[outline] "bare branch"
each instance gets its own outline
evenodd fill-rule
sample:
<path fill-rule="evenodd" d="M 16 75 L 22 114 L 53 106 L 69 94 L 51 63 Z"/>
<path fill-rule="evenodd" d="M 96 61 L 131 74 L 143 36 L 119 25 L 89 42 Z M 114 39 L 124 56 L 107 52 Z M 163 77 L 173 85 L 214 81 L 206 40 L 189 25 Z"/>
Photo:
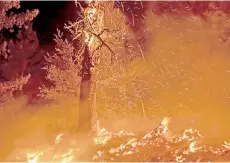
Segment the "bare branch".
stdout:
<path fill-rule="evenodd" d="M 112 53 L 111 63 L 113 63 L 114 58 L 116 61 L 117 59 L 115 52 L 111 49 L 109 45 L 105 43 L 103 39 L 97 34 L 89 30 L 86 31 L 88 32 L 95 36 L 101 43 L 102 44 Z"/>

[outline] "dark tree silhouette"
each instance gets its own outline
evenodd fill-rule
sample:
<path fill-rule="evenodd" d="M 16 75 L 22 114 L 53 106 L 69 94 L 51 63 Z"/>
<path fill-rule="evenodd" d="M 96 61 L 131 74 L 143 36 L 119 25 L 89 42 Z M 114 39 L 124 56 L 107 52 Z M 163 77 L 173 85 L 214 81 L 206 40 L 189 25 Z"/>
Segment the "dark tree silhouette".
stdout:
<path fill-rule="evenodd" d="M 2 1 L 0 4 L 0 31 L 1 29 L 0 36 L 0 72 L 1 76 L 0 81 L 0 101 L 3 102 L 9 100 L 13 97 L 15 93 L 20 91 L 22 89 L 23 85 L 27 83 L 30 77 L 30 74 L 28 70 L 28 66 L 39 45 L 37 38 L 36 32 L 33 31 L 31 22 L 33 18 L 37 16 L 39 10 L 27 11 L 24 13 L 14 14 L 10 9 L 16 8 L 20 8 L 20 1 Z M 16 36 L 17 37 L 11 37 Z"/>

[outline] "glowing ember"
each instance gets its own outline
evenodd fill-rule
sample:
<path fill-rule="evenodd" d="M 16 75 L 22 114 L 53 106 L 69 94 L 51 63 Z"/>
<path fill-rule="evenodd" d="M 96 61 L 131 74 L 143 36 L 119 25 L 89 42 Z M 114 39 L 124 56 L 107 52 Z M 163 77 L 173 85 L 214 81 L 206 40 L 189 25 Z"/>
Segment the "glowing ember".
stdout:
<path fill-rule="evenodd" d="M 196 141 L 192 142 L 189 146 L 189 151 L 191 152 L 195 152 L 196 148 L 195 149 Z"/>
<path fill-rule="evenodd" d="M 229 143 L 225 142 L 218 147 L 202 145 L 198 146 L 197 144 L 197 140 L 201 141 L 202 137 L 203 138 L 197 130 L 187 129 L 183 132 L 182 137 L 178 136 L 171 139 L 165 139 L 165 131 L 162 127 L 167 127 L 167 132 L 169 132 L 168 124 L 169 120 L 168 118 L 164 118 L 161 123 L 154 129 L 150 132 L 144 135 L 139 133 L 128 133 L 121 131 L 117 133 L 109 132 L 104 128 L 100 128 L 97 135 L 93 138 L 95 144 L 91 147 L 92 151 L 86 155 L 86 158 L 79 158 L 77 154 L 81 151 L 76 143 L 76 147 L 66 148 L 62 146 L 70 141 L 65 139 L 65 134 L 58 134 L 55 139 L 54 144 L 45 150 L 26 154 L 28 162 L 33 163 L 44 161 L 58 161 L 64 163 L 75 161 L 80 161 L 81 159 L 91 161 L 120 161 L 118 160 L 127 161 L 177 161 L 175 162 L 194 161 L 198 162 L 203 160 L 210 161 L 204 156 L 214 157 L 219 158 L 217 157 L 222 156 L 230 150 Z M 193 157 L 198 155 L 203 157 Z M 68 151 L 63 152 L 64 149 Z M 63 144 L 63 141 L 67 142 Z M 162 155 L 158 154 L 162 153 Z"/>
<path fill-rule="evenodd" d="M 202 24 L 202 20 L 196 16 L 189 16 L 189 23 L 181 17 L 184 22 L 189 24 L 183 30 L 178 21 L 175 15 L 170 18 L 170 14 L 162 16 L 153 13 L 150 23 L 155 23 L 152 27 L 145 31 L 146 38 L 150 35 L 148 31 L 155 30 L 154 37 L 160 37 L 157 35 L 165 35 L 159 42 L 154 38 L 154 46 L 149 47 L 161 55 L 154 55 L 154 60 L 149 59 L 154 67 L 151 72 L 152 78 L 150 80 L 152 92 L 164 92 L 157 94 L 151 95 L 146 83 L 142 77 L 144 73 L 143 68 L 138 67 L 141 63 L 137 60 L 137 68 L 125 74 L 125 66 L 131 69 L 132 64 L 123 66 L 117 65 L 120 69 L 109 79 L 104 80 L 99 84 L 108 86 L 114 96 L 111 97 L 106 94 L 99 98 L 106 98 L 105 102 L 111 101 L 111 107 L 113 111 L 117 109 L 124 110 L 123 106 L 135 111 L 139 109 L 140 104 L 144 119 L 148 116 L 147 112 L 153 108 L 165 115 L 166 110 L 170 107 L 188 111 L 192 108 L 212 107 L 212 103 L 208 103 L 211 96 L 218 98 L 215 93 L 220 90 L 224 92 L 225 96 L 229 96 L 224 85 L 219 85 L 212 90 L 213 85 L 209 81 L 209 77 L 219 73 L 213 70 L 219 68 L 214 64 L 219 62 L 224 72 L 220 73 L 229 73 L 228 67 L 220 62 L 223 61 L 218 58 L 216 63 L 212 61 L 216 59 L 205 60 L 200 53 L 207 53 L 202 48 L 208 46 L 205 44 L 197 45 L 195 40 L 204 39 L 204 37 L 192 38 L 195 32 L 198 36 L 202 25 L 207 26 L 207 23 Z M 48 144 L 46 149 L 40 151 L 38 147 L 33 148 L 37 152 L 25 154 L 26 160 L 30 163 L 34 163 L 44 161 L 56 161 L 64 163 L 78 161 L 95 161 L 102 162 L 117 161 L 130 162 L 134 161 L 161 162 L 187 162 L 213 161 L 221 159 L 229 161 L 230 144 L 226 142 L 214 146 L 205 142 L 205 137 L 200 134 L 199 130 L 187 127 L 180 136 L 178 132 L 175 137 L 169 127 L 170 118 L 164 117 L 160 124 L 147 133 L 129 133 L 122 131 L 117 133 L 111 132 L 105 128 L 99 126 L 95 136 L 87 137 L 87 141 L 81 139 L 74 135 L 75 143 L 71 143 L 71 138 L 65 137 L 65 134 L 58 134 L 52 143 Z M 103 35 L 104 16 L 103 9 L 97 7 L 101 2 L 97 0 L 96 4 L 89 0 L 89 6 L 85 11 L 84 24 L 86 24 L 83 30 L 84 40 L 90 51 L 93 53 L 95 49 L 100 48 L 107 43 L 114 44 L 114 37 L 121 37 L 112 35 L 108 31 Z M 194 49 L 202 49 L 198 53 L 198 57 L 194 54 L 184 57 L 190 52 L 186 47 L 190 45 L 193 40 Z M 128 41 L 134 41 L 122 37 L 122 45 L 115 48 L 118 49 L 126 45 Z M 135 48 L 139 49 L 142 56 L 144 52 L 139 43 L 143 42 L 142 37 Z M 151 98 L 151 107 L 145 106 L 144 100 L 150 100 L 147 98 Z M 132 26 L 137 24 L 134 13 L 132 13 Z M 195 89 L 201 89 L 205 94 L 196 95 Z M 212 127 L 211 123 L 216 124 L 213 121 L 205 122 L 205 127 Z M 212 40 L 214 30 L 207 28 L 212 31 L 206 35 Z M 104 42 L 99 40 L 106 35 L 111 39 Z M 135 53 L 128 46 L 125 53 Z M 199 101 L 205 95 L 204 105 Z M 224 81 L 222 77 L 218 76 L 221 80 L 221 84 L 229 81 Z M 137 72 L 141 74 L 137 77 L 133 75 Z M 126 80 L 118 80 L 123 75 Z M 193 34 L 192 29 L 191 24 L 195 25 Z M 215 53 L 215 47 L 209 50 Z M 196 65 L 194 58 L 199 58 Z M 149 64 L 146 58 L 144 65 Z M 124 99 L 124 101 L 121 105 L 117 104 Z M 201 82 L 206 79 L 208 84 Z M 169 44 L 178 41 L 178 44 Z M 178 92 L 175 87 L 180 87 Z M 132 78 L 131 82 L 126 78 Z M 204 110 L 205 114 L 210 110 Z M 89 139 L 94 143 L 88 143 Z M 227 105 L 225 100 L 223 106 Z M 219 45 L 214 41 L 215 46 Z M 169 47 L 169 52 L 165 49 Z M 107 67 L 114 69 L 110 65 Z M 166 36 L 168 41 L 165 43 Z M 207 73 L 207 76 L 201 76 Z M 189 99 L 189 102 L 183 102 Z M 115 25 L 121 24 L 116 22 Z M 130 90 L 126 89 L 131 86 Z M 119 94 L 114 91 L 118 90 Z M 188 39 L 186 35 L 189 35 Z"/>
<path fill-rule="evenodd" d="M 96 144 L 101 144 L 105 145 L 108 140 L 112 137 L 112 134 L 105 129 L 106 128 L 103 128 L 99 129 L 97 136 L 97 137 L 94 138 L 95 145 Z"/>

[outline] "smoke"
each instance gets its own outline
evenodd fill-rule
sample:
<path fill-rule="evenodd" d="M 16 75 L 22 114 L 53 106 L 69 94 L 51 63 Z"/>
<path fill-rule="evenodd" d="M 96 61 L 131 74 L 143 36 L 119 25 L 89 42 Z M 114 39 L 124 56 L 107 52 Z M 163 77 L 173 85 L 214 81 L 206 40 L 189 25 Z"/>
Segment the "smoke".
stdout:
<path fill-rule="evenodd" d="M 132 62 L 127 71 L 127 73 L 135 71 L 147 85 L 149 92 L 145 92 L 145 96 L 141 99 L 143 104 L 142 106 L 140 101 L 135 101 L 137 108 L 132 108 L 136 114 L 135 116 L 128 115 L 123 118 L 119 118 L 112 121 L 112 116 L 108 118 L 104 118 L 104 125 L 111 130 L 119 131 L 121 129 L 128 131 L 142 132 L 147 130 L 156 126 L 165 115 L 172 118 L 169 128 L 175 133 L 180 133 L 187 128 L 197 128 L 206 137 L 211 139 L 213 138 L 217 141 L 229 139 L 229 132 L 228 128 L 230 112 L 229 94 L 230 92 L 230 55 L 229 57 L 230 47 L 228 43 L 221 41 L 220 37 L 224 29 L 220 29 L 217 25 L 206 22 L 200 18 L 193 15 L 171 14 L 154 15 L 152 12 L 146 14 L 145 24 L 146 28 L 145 35 L 148 37 L 143 50 L 145 54 L 145 62 L 141 57 Z M 114 97 L 115 91 L 107 94 L 108 97 Z M 148 118 L 144 118 L 141 110 L 144 110 Z M 124 98 L 119 101 L 115 101 L 117 106 Z M 127 106 L 122 105 L 124 110 Z M 108 119 L 112 122 L 107 124 Z M 112 104 L 107 103 L 107 105 L 116 105 Z M 122 76 L 119 80 L 123 80 Z M 119 111 L 119 108 L 114 109 Z"/>
<path fill-rule="evenodd" d="M 146 81 L 151 89 L 151 93 L 143 100 L 146 109 L 151 108 L 150 110 L 155 117 L 164 116 L 172 117 L 171 129 L 178 133 L 183 129 L 190 127 L 198 128 L 205 136 L 212 138 L 229 139 L 229 133 L 228 128 L 230 112 L 229 94 L 230 92 L 230 54 L 230 47 L 228 43 L 222 42 L 219 38 L 223 29 L 217 28 L 211 24 L 206 22 L 199 18 L 192 15 L 168 14 L 164 14 L 160 16 L 154 15 L 150 11 L 146 17 L 146 27 L 149 31 L 146 53 L 146 61 L 138 61 L 132 66 L 136 69 L 144 67 L 147 72 L 143 77 L 142 80 Z"/>
<path fill-rule="evenodd" d="M 148 42 L 146 44 L 147 48 L 143 50 L 145 54 L 145 62 L 142 58 L 134 60 L 128 67 L 129 72 L 134 71 L 141 76 L 141 80 L 146 83 L 149 90 L 142 99 L 142 103 L 136 101 L 139 108 L 135 117 L 129 115 L 122 118 L 114 118 L 110 114 L 100 119 L 105 127 L 112 131 L 126 130 L 132 132 L 143 132 L 158 125 L 164 116 L 172 118 L 169 126 L 169 130 L 174 133 L 180 133 L 187 128 L 195 128 L 199 130 L 201 134 L 214 143 L 223 140 L 230 140 L 228 126 L 230 122 L 230 104 L 229 100 L 230 88 L 230 58 L 229 54 L 230 50 L 230 46 L 219 39 L 221 29 L 215 28 L 210 24 L 198 18 L 191 15 L 179 15 L 167 14 L 160 16 L 147 13 L 145 25 L 147 29 Z M 28 144 L 29 138 L 23 138 L 30 133 L 40 133 L 35 136 L 35 134 L 29 136 L 38 139 L 40 144 L 46 143 L 46 136 L 43 140 L 43 134 L 47 135 L 65 130 L 69 133 L 76 125 L 78 113 L 76 107 L 78 104 L 70 102 L 72 99 L 64 99 L 57 104 L 29 107 L 20 98 L 17 102 L 13 101 L 6 107 L 10 113 L 15 111 L 18 107 L 20 115 L 14 116 L 10 116 L 3 110 L 1 121 L 1 133 L 2 139 L 1 143 L 4 151 L 0 151 L 0 153 L 7 153 L 7 149 L 11 149 L 16 145 L 15 140 L 22 138 L 20 144 Z M 143 109 L 149 119 L 145 118 L 142 114 Z M 107 97 L 112 97 L 115 91 L 112 91 Z M 97 101 L 98 106 L 101 101 Z"/>

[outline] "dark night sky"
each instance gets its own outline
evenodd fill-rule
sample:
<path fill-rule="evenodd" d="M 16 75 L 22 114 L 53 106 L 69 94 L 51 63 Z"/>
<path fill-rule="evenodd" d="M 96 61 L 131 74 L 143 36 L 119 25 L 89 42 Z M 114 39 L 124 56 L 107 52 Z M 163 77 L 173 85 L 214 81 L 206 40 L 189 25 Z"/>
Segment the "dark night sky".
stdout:
<path fill-rule="evenodd" d="M 74 20 L 75 16 L 76 10 L 74 6 L 74 1 L 22 1 L 21 4 L 21 11 L 24 11 L 28 9 L 30 10 L 35 9 L 39 9 L 40 13 L 39 14 L 34 20 L 33 26 L 34 28 L 37 32 L 40 38 L 40 39 L 45 37 L 46 41 L 50 41 L 53 39 L 53 35 L 56 31 L 57 28 L 61 29 L 63 26 L 65 22 Z"/>
<path fill-rule="evenodd" d="M 44 40 L 44 37 L 46 42 L 48 42 L 52 41 L 53 37 L 53 36 L 56 32 L 57 28 L 62 29 L 64 24 L 68 21 L 72 21 L 76 20 L 77 12 L 74 1 L 22 1 L 21 3 L 21 7 L 20 11 L 26 11 L 27 9 L 31 10 L 32 9 L 39 9 L 40 12 L 38 16 L 34 19 L 34 23 L 33 28 L 37 31 L 40 40 Z M 135 5 L 133 5 L 133 2 L 127 2 L 123 4 L 125 4 L 125 8 L 127 9 L 126 13 L 129 18 L 131 18 L 131 12 L 135 14 Z M 143 11 L 145 10 L 141 11 L 140 9 L 136 9 L 137 14 L 135 15 L 140 15 L 141 17 L 141 12 L 145 12 Z M 136 6 L 136 8 L 141 8 L 139 3 L 139 7 Z"/>
<path fill-rule="evenodd" d="M 39 9 L 40 13 L 39 14 L 34 20 L 34 27 L 38 34 L 40 40 L 45 37 L 48 42 L 52 41 L 54 33 L 56 33 L 57 28 L 62 29 L 64 24 L 68 21 L 72 21 L 76 20 L 77 14 L 77 9 L 76 9 L 74 1 L 22 1 L 21 3 L 21 7 L 20 11 L 24 11 L 27 9 L 31 10 L 32 9 Z M 148 8 L 156 2 L 141 2 L 137 3 L 137 1 L 128 1 L 130 2 L 125 1 L 127 2 L 122 2 L 125 9 L 125 13 L 126 15 L 129 19 L 129 21 L 132 21 L 132 14 L 137 16 L 135 17 L 136 21 L 135 26 L 133 29 L 139 31 L 143 24 L 140 20 L 143 19 L 142 15 L 143 15 L 147 7 Z M 198 7 L 200 2 L 196 2 Z M 179 2 L 175 2 L 176 5 Z M 174 3 L 170 4 L 173 5 Z M 121 1 L 118 2 L 121 3 Z"/>

